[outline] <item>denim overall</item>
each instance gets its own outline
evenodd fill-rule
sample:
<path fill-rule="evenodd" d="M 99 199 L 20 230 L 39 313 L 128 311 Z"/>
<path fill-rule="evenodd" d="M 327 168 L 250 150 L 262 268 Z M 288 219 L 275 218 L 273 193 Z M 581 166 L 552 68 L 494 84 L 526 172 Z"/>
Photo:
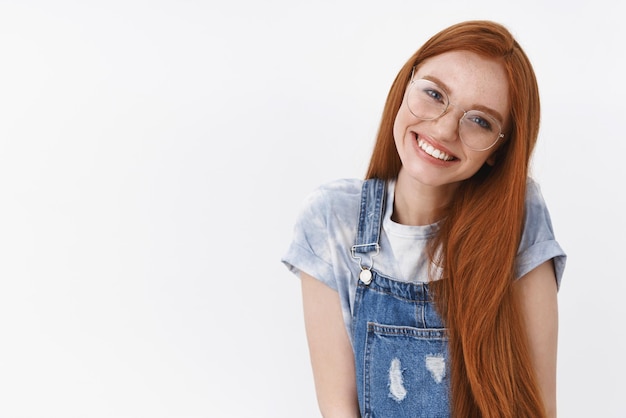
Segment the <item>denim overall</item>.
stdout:
<path fill-rule="evenodd" d="M 443 323 L 434 306 L 427 283 L 407 283 L 379 274 L 372 264 L 379 250 L 379 240 L 385 203 L 386 182 L 378 179 L 369 179 L 363 183 L 357 238 L 352 250 L 352 256 L 359 261 L 361 268 L 352 316 L 352 330 L 355 359 L 359 407 L 363 418 L 438 418 L 450 416 L 449 401 L 449 385 L 448 342 Z"/>

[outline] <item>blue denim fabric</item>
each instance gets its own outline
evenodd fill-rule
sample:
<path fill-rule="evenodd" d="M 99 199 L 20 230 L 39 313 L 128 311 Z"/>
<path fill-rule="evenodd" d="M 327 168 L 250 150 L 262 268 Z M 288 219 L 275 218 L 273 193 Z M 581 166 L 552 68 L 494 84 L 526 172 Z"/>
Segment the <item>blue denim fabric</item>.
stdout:
<path fill-rule="evenodd" d="M 449 395 L 448 346 L 446 331 L 429 292 L 429 285 L 425 283 L 412 283 L 395 280 L 380 274 L 373 267 L 371 282 L 360 280 L 357 287 L 352 320 L 352 330 L 359 404 L 362 417 L 403 418 L 440 418 L 449 416 Z M 352 251 L 353 257 L 360 257 L 362 270 L 369 270 L 377 253 L 385 195 L 384 182 L 372 178 L 363 184 L 357 239 Z"/>

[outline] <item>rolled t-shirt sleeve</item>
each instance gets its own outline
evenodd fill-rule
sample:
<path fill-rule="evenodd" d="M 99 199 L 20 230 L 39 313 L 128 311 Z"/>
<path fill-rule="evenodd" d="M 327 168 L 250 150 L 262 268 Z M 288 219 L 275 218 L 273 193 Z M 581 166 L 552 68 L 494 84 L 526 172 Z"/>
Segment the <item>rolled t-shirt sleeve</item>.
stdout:
<path fill-rule="evenodd" d="M 530 179 L 527 186 L 525 225 L 517 257 L 516 277 L 520 278 L 534 269 L 546 261 L 553 259 L 556 276 L 557 287 L 559 287 L 564 270 L 566 261 L 566 254 L 556 240 L 549 212 L 538 184 Z"/>
<path fill-rule="evenodd" d="M 321 281 L 333 289 L 338 290 L 331 259 L 331 244 L 327 219 L 328 207 L 328 200 L 323 189 L 317 189 L 306 199 L 294 226 L 293 239 L 281 260 L 289 270 L 298 276 L 304 272 Z"/>

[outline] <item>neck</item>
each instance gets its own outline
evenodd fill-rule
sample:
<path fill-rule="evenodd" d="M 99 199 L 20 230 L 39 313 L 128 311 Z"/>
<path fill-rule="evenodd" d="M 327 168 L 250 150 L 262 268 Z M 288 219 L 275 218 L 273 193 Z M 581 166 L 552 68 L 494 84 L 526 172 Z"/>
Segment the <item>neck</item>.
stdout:
<path fill-rule="evenodd" d="M 441 209 L 449 203 L 458 184 L 450 184 L 439 186 L 426 185 L 406 176 L 401 169 L 396 182 L 394 196 L 392 220 L 403 225 L 428 225 L 436 222 L 440 219 Z"/>

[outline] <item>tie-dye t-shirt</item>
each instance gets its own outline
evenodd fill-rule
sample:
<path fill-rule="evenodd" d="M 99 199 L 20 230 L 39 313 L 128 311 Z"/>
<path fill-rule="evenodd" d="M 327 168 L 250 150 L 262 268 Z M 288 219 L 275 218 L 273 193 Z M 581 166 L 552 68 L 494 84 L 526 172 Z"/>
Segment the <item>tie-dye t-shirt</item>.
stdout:
<path fill-rule="evenodd" d="M 352 310 L 360 268 L 359 261 L 351 256 L 351 250 L 356 238 L 363 180 L 345 179 L 325 184 L 309 195 L 296 222 L 293 239 L 282 261 L 296 276 L 302 271 L 321 281 L 339 293 L 346 328 L 350 334 Z M 379 253 L 366 262 L 373 262 L 373 269 L 383 275 L 399 281 L 417 282 L 429 280 L 429 261 L 426 249 L 427 241 L 437 230 L 437 224 L 422 226 L 410 226 L 398 224 L 391 220 L 395 182 L 391 181 L 387 185 L 385 213 L 383 218 Z M 517 255 L 517 278 L 521 277 L 547 260 L 553 259 L 558 284 L 559 286 L 567 257 L 555 239 L 549 214 L 537 182 L 529 179 L 527 188 L 525 228 Z"/>

